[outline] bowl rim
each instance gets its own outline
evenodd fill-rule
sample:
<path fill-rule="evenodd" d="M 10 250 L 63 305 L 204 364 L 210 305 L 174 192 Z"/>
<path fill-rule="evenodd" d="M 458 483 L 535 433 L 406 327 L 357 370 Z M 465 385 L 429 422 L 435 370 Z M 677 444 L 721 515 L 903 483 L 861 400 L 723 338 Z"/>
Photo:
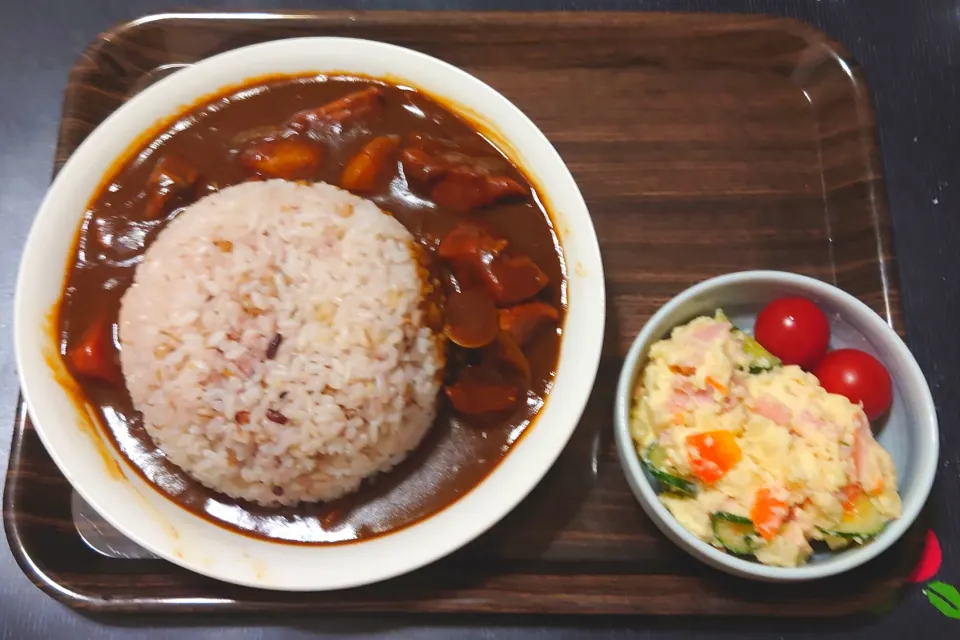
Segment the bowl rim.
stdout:
<path fill-rule="evenodd" d="M 937 416 L 931 392 L 921 369 L 905 343 L 887 322 L 861 300 L 840 288 L 815 278 L 785 271 L 767 270 L 750 270 L 716 276 L 689 287 L 672 298 L 649 319 L 634 340 L 625 359 L 617 384 L 615 407 L 615 437 L 619 460 L 632 491 L 644 510 L 662 532 L 691 555 L 713 567 L 734 575 L 769 582 L 797 582 L 818 579 L 843 573 L 865 563 L 879 555 L 896 542 L 914 522 L 926 502 L 933 485 L 939 456 L 939 440 Z M 826 564 L 809 564 L 794 568 L 768 566 L 728 554 L 699 539 L 679 524 L 658 498 L 641 463 L 630 433 L 630 414 L 634 386 L 647 348 L 666 330 L 663 326 L 670 315 L 688 301 L 716 288 L 757 283 L 796 285 L 832 297 L 838 297 L 858 312 L 907 365 L 909 378 L 918 382 L 920 416 L 912 423 L 919 432 L 919 447 L 913 456 L 922 462 L 916 466 L 913 479 L 919 489 L 915 499 L 904 503 L 901 517 L 893 522 L 871 543 L 841 552 Z"/>
<path fill-rule="evenodd" d="M 385 580 L 419 568 L 453 552 L 486 531 L 516 507 L 544 477 L 566 445 L 576 427 L 592 391 L 601 356 L 605 319 L 605 287 L 598 240 L 587 206 L 570 171 L 546 136 L 518 107 L 480 79 L 448 63 L 414 50 L 371 40 L 322 36 L 278 40 L 251 45 L 209 57 L 162 79 L 131 98 L 106 119 L 76 149 L 48 189 L 29 232 L 20 263 L 14 300 L 14 343 L 18 374 L 25 402 L 42 443 L 70 484 L 101 516 L 131 540 L 164 559 L 203 575 L 242 586 L 288 591 L 316 591 L 348 588 Z M 522 135 L 522 139 L 504 137 L 510 148 L 500 148 L 522 167 L 547 203 L 567 264 L 567 308 L 553 388 L 532 425 L 490 473 L 468 493 L 436 513 L 384 535 L 348 544 L 308 546 L 265 541 L 222 528 L 186 511 L 144 481 L 99 429 L 94 437 L 105 443 L 113 461 L 126 469 L 123 480 L 110 487 L 106 469 L 90 470 L 77 466 L 87 453 L 72 452 L 66 439 L 58 441 L 68 427 L 53 422 L 64 413 L 48 406 L 53 393 L 66 393 L 42 353 L 46 343 L 38 337 L 38 303 L 29 285 L 42 277 L 31 271 L 44 262 L 42 243 L 65 232 L 51 229 L 56 208 L 71 208 L 70 238 L 74 238 L 87 206 L 67 200 L 67 181 L 94 171 L 82 167 L 89 158 L 113 164 L 137 138 L 125 138 L 121 155 L 99 149 L 108 139 L 136 123 L 140 133 L 155 127 L 157 105 L 165 105 L 159 119 L 171 117 L 208 95 L 236 84 L 234 76 L 250 79 L 264 75 L 253 70 L 272 64 L 277 67 L 264 73 L 361 74 L 396 84 L 407 84 L 443 100 L 447 107 L 476 124 L 500 125 Z M 265 568 L 262 556 L 284 565 L 279 573 Z M 370 75 L 362 69 L 379 64 L 389 71 Z M 107 495 L 129 497 L 129 502 L 108 504 Z M 188 103 L 174 102 L 177 94 L 193 95 Z M 349 559 L 364 565 L 356 572 Z M 68 252 L 63 264 L 69 266 L 73 256 Z M 98 186 L 106 172 L 95 175 Z"/>

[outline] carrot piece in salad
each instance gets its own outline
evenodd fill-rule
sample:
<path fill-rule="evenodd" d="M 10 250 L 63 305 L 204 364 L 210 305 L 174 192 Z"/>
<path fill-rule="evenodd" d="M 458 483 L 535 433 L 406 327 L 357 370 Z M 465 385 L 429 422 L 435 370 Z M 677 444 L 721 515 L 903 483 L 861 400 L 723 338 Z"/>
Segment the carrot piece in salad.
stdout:
<path fill-rule="evenodd" d="M 761 488 L 756 494 L 750 517 L 753 522 L 755 530 L 767 541 L 774 538 L 788 515 L 789 510 L 785 502 L 775 497 L 773 491 L 768 488 Z"/>
<path fill-rule="evenodd" d="M 850 483 L 841 489 L 842 495 L 842 503 L 845 514 L 850 514 L 856 511 L 856 504 L 859 497 L 863 495 L 864 492 L 861 486 L 857 483 Z"/>
<path fill-rule="evenodd" d="M 727 396 L 729 392 L 726 386 L 721 383 L 711 376 L 707 376 L 705 379 L 706 384 L 713 388 L 722 394 L 723 396 Z"/>
<path fill-rule="evenodd" d="M 692 471 L 697 478 L 708 484 L 713 484 L 719 480 L 741 460 L 742 453 L 733 433 L 725 430 L 719 430 L 689 435 L 686 440 L 686 448 Z"/>

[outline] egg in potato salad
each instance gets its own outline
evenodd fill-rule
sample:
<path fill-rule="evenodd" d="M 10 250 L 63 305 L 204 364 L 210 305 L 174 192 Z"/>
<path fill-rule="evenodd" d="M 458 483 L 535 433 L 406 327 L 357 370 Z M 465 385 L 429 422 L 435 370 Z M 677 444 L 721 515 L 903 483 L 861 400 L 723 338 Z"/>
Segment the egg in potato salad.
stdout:
<path fill-rule="evenodd" d="M 699 317 L 673 330 L 670 336 L 654 344 L 636 388 L 631 416 L 631 433 L 639 455 L 659 486 L 661 501 L 682 526 L 702 540 L 734 554 L 752 556 L 766 565 L 790 567 L 802 565 L 812 554 L 812 541 L 823 541 L 833 550 L 869 541 L 902 512 L 896 473 L 891 457 L 874 438 L 863 408 L 842 396 L 824 391 L 816 377 L 796 366 L 783 366 L 750 336 L 735 328 L 720 310 L 715 317 Z"/>

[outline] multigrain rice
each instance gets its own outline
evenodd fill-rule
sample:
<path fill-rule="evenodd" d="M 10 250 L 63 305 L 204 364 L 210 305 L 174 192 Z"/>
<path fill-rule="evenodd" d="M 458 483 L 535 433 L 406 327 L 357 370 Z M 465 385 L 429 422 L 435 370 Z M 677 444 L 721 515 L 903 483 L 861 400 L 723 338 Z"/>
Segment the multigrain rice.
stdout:
<path fill-rule="evenodd" d="M 332 499 L 355 490 L 364 478 L 392 467 L 420 442 L 434 420 L 443 362 L 442 342 L 426 324 L 428 279 L 410 232 L 370 202 L 323 183 L 307 185 L 277 180 L 245 183 L 205 197 L 179 214 L 154 240 L 122 300 L 119 318 L 122 369 L 134 406 L 142 415 L 146 430 L 168 458 L 201 483 L 224 494 L 269 506 Z"/>

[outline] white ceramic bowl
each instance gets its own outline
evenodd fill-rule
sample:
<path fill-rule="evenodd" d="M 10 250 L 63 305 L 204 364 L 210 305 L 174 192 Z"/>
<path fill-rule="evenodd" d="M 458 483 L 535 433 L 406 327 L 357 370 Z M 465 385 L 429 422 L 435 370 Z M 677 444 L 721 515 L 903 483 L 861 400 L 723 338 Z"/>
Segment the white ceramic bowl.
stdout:
<path fill-rule="evenodd" d="M 865 563 L 891 546 L 911 526 L 929 495 L 937 467 L 939 446 L 937 420 L 932 397 L 920 368 L 904 343 L 883 319 L 855 297 L 822 281 L 794 274 L 772 271 L 751 271 L 720 276 L 687 289 L 663 306 L 646 324 L 629 350 L 618 384 L 615 411 L 615 438 L 621 464 L 635 497 L 661 531 L 691 555 L 729 574 L 770 582 L 788 582 L 809 580 L 837 574 Z M 875 540 L 866 545 L 832 553 L 815 553 L 808 564 L 797 568 L 772 567 L 732 556 L 698 539 L 679 524 L 660 501 L 636 451 L 628 428 L 633 391 L 651 345 L 668 335 L 673 328 L 701 315 L 711 315 L 721 307 L 737 327 L 751 333 L 757 312 L 768 302 L 782 295 L 800 295 L 812 299 L 824 310 L 831 323 L 831 348 L 855 347 L 879 357 L 893 377 L 893 407 L 877 437 L 895 461 L 903 505 L 902 517 L 889 525 Z"/>
<path fill-rule="evenodd" d="M 586 404 L 598 366 L 604 325 L 604 279 L 598 244 L 589 213 L 572 176 L 549 141 L 520 110 L 487 85 L 453 66 L 414 51 L 380 43 L 342 38 L 306 38 L 271 42 L 225 53 L 178 72 L 137 95 L 102 123 L 68 160 L 44 199 L 28 238 L 17 283 L 14 331 L 18 370 L 31 417 L 48 452 L 74 487 L 104 518 L 132 540 L 165 559 L 207 576 L 242 585 L 279 590 L 324 590 L 350 587 L 386 579 L 415 569 L 452 552 L 488 529 L 522 500 L 542 478 L 567 443 Z M 299 546 L 266 542 L 230 532 L 182 510 L 144 482 L 100 433 L 86 428 L 74 402 L 57 378 L 64 375 L 50 327 L 51 310 L 60 296 L 78 228 L 88 202 L 110 166 L 143 131 L 213 91 L 265 74 L 315 72 L 355 73 L 413 86 L 463 107 L 463 115 L 500 134 L 512 159 L 526 170 L 547 201 L 563 247 L 569 271 L 569 307 L 564 326 L 559 367 L 553 390 L 532 429 L 523 437 L 491 475 L 453 505 L 414 526 L 360 543 L 332 546 Z"/>

